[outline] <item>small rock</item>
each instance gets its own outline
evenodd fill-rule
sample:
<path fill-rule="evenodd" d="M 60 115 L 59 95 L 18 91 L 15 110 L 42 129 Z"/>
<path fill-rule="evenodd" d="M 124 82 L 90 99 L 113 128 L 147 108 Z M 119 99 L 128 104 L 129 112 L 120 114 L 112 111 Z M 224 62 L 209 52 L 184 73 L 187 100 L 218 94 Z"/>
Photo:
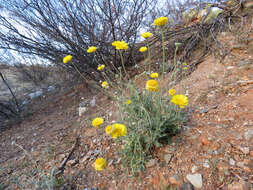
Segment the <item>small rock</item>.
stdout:
<path fill-rule="evenodd" d="M 237 165 L 238 167 L 243 168 L 244 168 L 244 162 L 238 162 Z"/>
<path fill-rule="evenodd" d="M 250 152 L 249 147 L 239 147 L 239 151 L 240 149 L 242 153 L 243 152 L 245 154 L 249 154 Z"/>
<path fill-rule="evenodd" d="M 79 107 L 79 117 L 81 117 L 87 110 L 87 108 L 85 107 Z"/>
<path fill-rule="evenodd" d="M 227 69 L 230 70 L 234 69 L 234 66 L 228 66 Z"/>
<path fill-rule="evenodd" d="M 194 188 L 192 184 L 188 183 L 185 182 L 180 189 L 181 190 L 194 190 Z"/>
<path fill-rule="evenodd" d="M 170 184 L 175 185 L 180 185 L 182 183 L 182 179 L 177 175 L 172 175 L 174 176 L 170 176 L 169 179 Z"/>
<path fill-rule="evenodd" d="M 233 166 L 235 165 L 235 161 L 231 158 L 230 158 L 229 163 L 232 167 Z"/>
<path fill-rule="evenodd" d="M 193 174 L 194 173 L 198 170 L 198 167 L 194 165 L 191 170 Z"/>
<path fill-rule="evenodd" d="M 248 141 L 252 138 L 253 134 L 253 129 L 248 129 L 250 130 L 247 130 L 244 134 L 245 139 Z"/>
<path fill-rule="evenodd" d="M 250 156 L 253 157 L 253 150 L 251 151 L 250 152 Z"/>
<path fill-rule="evenodd" d="M 167 165 L 171 160 L 172 156 L 172 155 L 173 154 L 166 154 L 165 156 L 164 154 L 164 159 Z"/>
<path fill-rule="evenodd" d="M 210 168 L 210 166 L 208 162 L 204 162 L 206 163 L 203 163 L 203 167 L 208 168 Z"/>
<path fill-rule="evenodd" d="M 198 173 L 196 174 L 188 174 L 186 177 L 188 181 L 189 179 L 189 181 L 193 186 L 197 188 L 201 188 L 202 186 L 202 175 Z"/>
<path fill-rule="evenodd" d="M 154 159 L 149 160 L 146 164 L 146 167 L 150 168 L 148 167 L 154 167 L 152 166 L 156 165 L 157 161 Z"/>
<path fill-rule="evenodd" d="M 250 188 L 250 184 L 242 180 L 238 181 L 240 182 L 236 182 L 232 184 L 229 184 L 228 186 L 228 190 L 249 190 Z"/>

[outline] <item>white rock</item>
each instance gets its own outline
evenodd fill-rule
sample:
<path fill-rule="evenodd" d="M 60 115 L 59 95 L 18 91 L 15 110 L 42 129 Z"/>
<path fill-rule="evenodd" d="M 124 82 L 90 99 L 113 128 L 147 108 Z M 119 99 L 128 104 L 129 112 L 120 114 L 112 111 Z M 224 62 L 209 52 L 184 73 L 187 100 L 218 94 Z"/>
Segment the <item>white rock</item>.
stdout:
<path fill-rule="evenodd" d="M 229 164 L 233 166 L 235 165 L 235 161 L 231 158 L 230 157 Z"/>
<path fill-rule="evenodd" d="M 203 165 L 203 167 L 208 168 L 210 168 L 210 166 L 208 162 L 204 162 Z"/>
<path fill-rule="evenodd" d="M 202 186 L 202 175 L 198 173 L 194 174 L 188 174 L 186 177 L 188 181 L 189 179 L 189 181 L 193 186 L 197 188 L 201 188 Z"/>
<path fill-rule="evenodd" d="M 248 129 L 250 130 L 247 130 L 244 134 L 245 139 L 248 141 L 250 140 L 253 135 L 253 129 Z"/>
<path fill-rule="evenodd" d="M 245 154 L 249 154 L 250 152 L 249 147 L 239 147 L 239 148 L 241 151 L 242 152 Z"/>
<path fill-rule="evenodd" d="M 41 96 L 43 92 L 40 90 L 38 91 L 37 91 L 33 93 L 28 94 L 28 95 L 31 99 Z"/>
<path fill-rule="evenodd" d="M 79 116 L 81 117 L 87 110 L 87 108 L 85 107 L 79 107 Z"/>

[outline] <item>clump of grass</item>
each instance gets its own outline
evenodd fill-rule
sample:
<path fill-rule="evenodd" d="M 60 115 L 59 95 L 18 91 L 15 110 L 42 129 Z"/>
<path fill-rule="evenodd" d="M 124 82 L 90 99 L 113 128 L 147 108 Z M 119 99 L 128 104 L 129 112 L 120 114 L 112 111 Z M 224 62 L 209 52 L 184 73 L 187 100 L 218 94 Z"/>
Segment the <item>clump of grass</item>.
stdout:
<path fill-rule="evenodd" d="M 131 173 L 136 174 L 139 170 L 144 171 L 146 161 L 152 157 L 152 152 L 155 147 L 160 147 L 164 143 L 168 144 L 170 137 L 176 134 L 180 131 L 179 127 L 181 123 L 185 121 L 185 117 L 184 113 L 179 111 L 177 107 L 170 102 L 170 97 L 164 97 L 159 93 L 154 93 L 147 91 L 141 91 L 137 88 L 133 88 L 130 93 L 129 99 L 131 99 L 131 104 L 128 105 L 124 102 L 118 103 L 119 113 L 120 113 L 119 120 L 123 123 L 125 123 L 128 128 L 128 135 L 121 140 L 124 142 L 121 153 L 122 151 L 123 164 L 128 167 L 125 167 L 130 169 Z"/>

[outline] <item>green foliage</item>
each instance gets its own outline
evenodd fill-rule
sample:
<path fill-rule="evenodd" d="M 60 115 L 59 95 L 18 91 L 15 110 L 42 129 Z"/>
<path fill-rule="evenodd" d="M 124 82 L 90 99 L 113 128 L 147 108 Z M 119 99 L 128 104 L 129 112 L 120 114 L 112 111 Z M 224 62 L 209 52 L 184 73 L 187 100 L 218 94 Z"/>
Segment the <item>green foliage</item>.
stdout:
<path fill-rule="evenodd" d="M 128 128 L 128 132 L 127 136 L 123 140 L 124 144 L 122 150 L 123 164 L 129 168 L 131 173 L 135 175 L 139 170 L 144 171 L 145 167 L 145 163 L 148 159 L 152 157 L 152 151 L 156 147 L 160 147 L 164 143 L 168 144 L 170 137 L 178 133 L 180 124 L 183 122 L 185 117 L 183 113 L 179 111 L 177 107 L 171 103 L 168 95 L 164 97 L 160 92 L 153 93 L 148 91 L 144 91 L 142 92 L 133 85 L 130 91 L 130 95 L 129 99 L 133 102 L 127 106 L 125 97 L 119 99 L 118 105 L 119 109 L 120 118 L 121 122 L 125 124 Z"/>

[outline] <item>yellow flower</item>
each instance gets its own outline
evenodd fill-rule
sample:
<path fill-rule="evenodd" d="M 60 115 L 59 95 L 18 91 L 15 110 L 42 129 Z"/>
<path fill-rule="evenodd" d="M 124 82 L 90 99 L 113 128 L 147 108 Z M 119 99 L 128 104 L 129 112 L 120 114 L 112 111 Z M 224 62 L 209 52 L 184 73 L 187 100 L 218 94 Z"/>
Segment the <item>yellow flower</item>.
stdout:
<path fill-rule="evenodd" d="M 186 96 L 182 95 L 174 95 L 173 97 L 172 95 L 171 102 L 177 105 L 181 108 L 183 108 L 188 105 L 188 98 Z"/>
<path fill-rule="evenodd" d="M 150 38 L 148 37 L 152 36 L 152 33 L 148 32 L 145 32 L 140 35 L 145 38 Z"/>
<path fill-rule="evenodd" d="M 155 19 L 153 24 L 156 26 L 162 26 L 166 24 L 168 20 L 168 18 L 166 17 L 161 17 L 156 19 Z"/>
<path fill-rule="evenodd" d="M 170 88 L 169 93 L 171 96 L 175 95 L 176 91 L 177 90 L 171 89 Z"/>
<path fill-rule="evenodd" d="M 186 66 L 188 64 L 185 62 L 182 64 Z"/>
<path fill-rule="evenodd" d="M 112 43 L 113 47 L 114 45 L 116 49 L 119 50 L 124 50 L 122 49 L 127 50 L 128 48 L 128 44 L 126 42 L 122 41 L 115 41 Z"/>
<path fill-rule="evenodd" d="M 97 70 L 102 71 L 105 67 L 105 65 L 103 64 L 99 66 L 98 65 Z"/>
<path fill-rule="evenodd" d="M 116 139 L 117 138 L 120 136 L 126 136 L 127 132 L 127 130 L 126 126 L 122 124 L 117 123 L 112 125 L 113 127 L 112 126 L 112 131 L 111 135 L 112 133 L 112 138 Z"/>
<path fill-rule="evenodd" d="M 147 47 L 144 46 L 139 49 L 140 52 L 144 52 L 147 51 Z"/>
<path fill-rule="evenodd" d="M 107 81 L 103 81 L 105 82 L 102 82 L 101 86 L 104 88 L 109 88 L 109 85 Z"/>
<path fill-rule="evenodd" d="M 130 99 L 126 101 L 127 106 L 128 105 L 132 103 L 132 101 Z"/>
<path fill-rule="evenodd" d="M 96 46 L 92 46 L 88 48 L 87 53 L 92 53 L 96 51 L 97 49 L 97 47 Z"/>
<path fill-rule="evenodd" d="M 146 84 L 146 90 L 153 92 L 157 92 L 159 90 L 159 86 L 157 81 L 155 80 L 148 80 Z"/>
<path fill-rule="evenodd" d="M 111 134 L 112 132 L 113 125 L 112 127 L 112 125 L 108 125 L 107 127 L 106 125 L 105 131 L 107 134 Z"/>
<path fill-rule="evenodd" d="M 151 76 L 149 77 L 154 78 L 156 78 L 160 75 L 157 73 L 153 73 L 149 75 Z"/>
<path fill-rule="evenodd" d="M 72 55 L 68 55 L 63 58 L 63 63 L 65 64 L 69 62 L 72 58 Z"/>
<path fill-rule="evenodd" d="M 101 158 L 97 158 L 94 164 L 94 166 L 95 170 L 100 171 L 102 171 L 106 166 L 106 160 L 105 159 L 100 157 Z"/>
<path fill-rule="evenodd" d="M 99 127 L 104 121 L 104 119 L 100 117 L 98 117 L 92 120 L 92 126 L 97 127 Z"/>
<path fill-rule="evenodd" d="M 183 70 L 187 70 L 189 68 L 187 67 L 183 67 Z"/>

